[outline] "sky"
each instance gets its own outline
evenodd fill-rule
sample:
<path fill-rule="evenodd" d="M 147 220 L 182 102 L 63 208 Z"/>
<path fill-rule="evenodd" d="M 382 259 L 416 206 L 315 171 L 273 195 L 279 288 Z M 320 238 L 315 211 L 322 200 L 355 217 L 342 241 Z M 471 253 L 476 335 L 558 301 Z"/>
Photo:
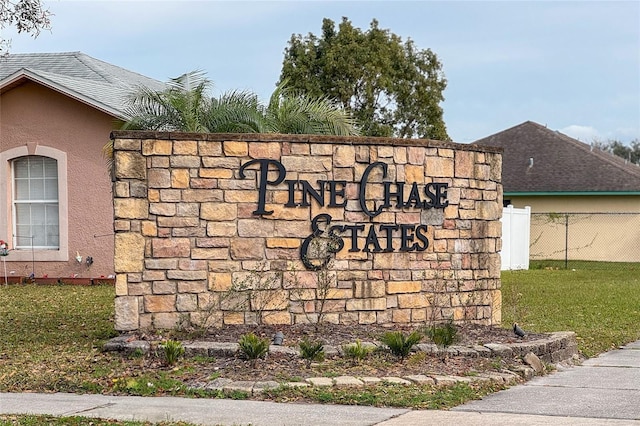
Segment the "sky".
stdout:
<path fill-rule="evenodd" d="M 357 27 L 366 30 L 375 18 L 381 28 L 389 30 L 404 39 L 411 38 L 419 49 L 430 49 L 438 56 L 448 83 L 442 104 L 447 132 L 454 142 L 472 142 L 530 120 L 588 143 L 614 139 L 626 143 L 640 138 L 640 1 L 552 1 L 276 1 L 89 1 L 45 0 L 44 4 L 53 14 L 51 31 L 44 31 L 35 39 L 5 28 L 1 36 L 12 38 L 10 53 L 80 51 L 96 58 L 162 81 L 193 70 L 203 70 L 214 83 L 214 97 L 228 90 L 251 90 L 266 102 L 279 78 L 285 49 L 292 34 L 320 34 L 323 17 L 338 23 L 345 16 Z"/>

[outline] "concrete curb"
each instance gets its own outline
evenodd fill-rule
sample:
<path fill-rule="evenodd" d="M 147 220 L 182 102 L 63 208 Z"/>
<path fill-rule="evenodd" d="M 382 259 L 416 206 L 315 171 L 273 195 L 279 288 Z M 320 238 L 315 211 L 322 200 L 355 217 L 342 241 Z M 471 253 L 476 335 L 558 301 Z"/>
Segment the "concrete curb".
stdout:
<path fill-rule="evenodd" d="M 250 395 L 256 395 L 266 390 L 282 387 L 298 388 L 303 387 L 331 387 L 342 388 L 346 387 L 359 388 L 379 384 L 387 384 L 407 386 L 416 385 L 428 385 L 440 387 L 453 386 L 459 383 L 492 383 L 509 386 L 522 382 L 524 378 L 515 372 L 507 370 L 500 372 L 489 372 L 467 377 L 448 375 L 412 375 L 401 377 L 390 376 L 382 377 L 339 376 L 334 378 L 324 377 L 311 377 L 299 382 L 251 381 L 235 381 L 224 378 L 219 378 L 206 382 L 196 382 L 188 383 L 187 386 L 192 389 L 227 392 L 240 391 Z"/>

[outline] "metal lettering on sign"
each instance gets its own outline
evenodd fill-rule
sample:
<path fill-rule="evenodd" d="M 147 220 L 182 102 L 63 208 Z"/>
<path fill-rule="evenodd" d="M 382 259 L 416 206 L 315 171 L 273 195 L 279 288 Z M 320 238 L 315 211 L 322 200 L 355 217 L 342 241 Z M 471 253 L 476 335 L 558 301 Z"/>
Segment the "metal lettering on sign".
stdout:
<path fill-rule="evenodd" d="M 345 245 L 345 239 L 350 242 L 349 252 L 409 252 L 426 250 L 429 246 L 427 225 L 420 224 L 368 223 L 342 223 L 334 224 L 332 216 L 323 212 L 311 219 L 311 234 L 305 238 L 301 246 L 301 260 L 307 269 L 318 270 L 327 265 L 331 255 L 342 250 Z M 373 162 L 366 168 L 358 185 L 358 203 L 362 212 L 370 218 L 375 218 L 388 208 L 425 210 L 429 209 L 443 209 L 449 205 L 447 197 L 448 183 L 433 183 L 419 185 L 415 182 L 409 185 L 401 181 L 387 181 L 388 165 L 382 162 Z M 285 183 L 287 190 L 287 202 L 282 206 L 294 208 L 311 206 L 312 202 L 321 207 L 347 207 L 346 192 L 347 181 L 342 180 L 317 180 L 315 185 L 305 180 L 286 180 L 287 171 L 283 164 L 276 160 L 268 159 L 253 159 L 240 166 L 239 174 L 241 179 L 247 178 L 247 170 L 256 171 L 258 193 L 257 208 L 252 214 L 262 216 L 274 214 L 272 210 L 266 210 L 267 189 Z M 367 191 L 375 191 L 377 186 L 381 187 L 376 191 L 383 194 L 380 200 L 367 199 Z M 382 182 L 374 182 L 370 177 L 377 169 L 381 174 Z M 394 239 L 400 239 L 396 249 L 393 243 Z M 250 168 L 256 164 L 258 168 Z"/>

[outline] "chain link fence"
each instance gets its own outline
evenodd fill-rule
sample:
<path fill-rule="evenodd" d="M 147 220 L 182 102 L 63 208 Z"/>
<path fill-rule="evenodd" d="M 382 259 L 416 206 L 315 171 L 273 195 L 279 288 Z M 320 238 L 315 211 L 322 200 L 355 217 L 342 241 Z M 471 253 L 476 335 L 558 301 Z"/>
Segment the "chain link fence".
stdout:
<path fill-rule="evenodd" d="M 588 268 L 609 268 L 613 266 L 623 268 L 640 269 L 640 213 L 531 213 L 530 252 L 531 267 Z"/>

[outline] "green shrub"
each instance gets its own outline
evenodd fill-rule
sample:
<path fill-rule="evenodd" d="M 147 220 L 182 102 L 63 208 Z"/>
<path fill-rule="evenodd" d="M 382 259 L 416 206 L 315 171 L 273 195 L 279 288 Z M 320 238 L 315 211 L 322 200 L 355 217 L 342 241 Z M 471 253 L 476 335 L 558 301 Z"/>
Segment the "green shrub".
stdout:
<path fill-rule="evenodd" d="M 253 333 L 248 333 L 241 336 L 238 343 L 239 343 L 240 350 L 248 359 L 252 361 L 252 365 L 256 366 L 255 365 L 257 359 L 265 357 L 269 350 L 269 346 L 270 344 L 269 340 L 260 338 Z"/>
<path fill-rule="evenodd" d="M 181 342 L 173 340 L 167 340 L 160 345 L 160 347 L 163 351 L 165 361 L 167 365 L 174 365 L 180 357 L 184 355 L 185 350 Z"/>
<path fill-rule="evenodd" d="M 397 356 L 403 359 L 410 353 L 411 349 L 415 344 L 419 343 L 423 336 L 419 332 L 415 331 L 407 336 L 398 330 L 397 332 L 388 332 L 383 335 L 381 339 L 382 343 L 388 346 L 393 355 Z"/>
<path fill-rule="evenodd" d="M 323 361 L 325 357 L 324 347 L 322 343 L 318 342 L 311 342 L 305 338 L 299 343 L 300 351 L 300 356 L 307 361 L 307 368 L 309 368 L 312 361 Z"/>
<path fill-rule="evenodd" d="M 355 343 L 344 345 L 342 347 L 343 352 L 346 357 L 356 361 L 360 361 L 367 357 L 375 348 L 371 347 L 363 346 L 359 338 Z"/>
<path fill-rule="evenodd" d="M 457 329 L 455 325 L 450 321 L 445 324 L 441 325 L 433 325 L 426 328 L 424 332 L 427 337 L 435 344 L 440 347 L 446 348 L 452 344 L 457 340 Z"/>

